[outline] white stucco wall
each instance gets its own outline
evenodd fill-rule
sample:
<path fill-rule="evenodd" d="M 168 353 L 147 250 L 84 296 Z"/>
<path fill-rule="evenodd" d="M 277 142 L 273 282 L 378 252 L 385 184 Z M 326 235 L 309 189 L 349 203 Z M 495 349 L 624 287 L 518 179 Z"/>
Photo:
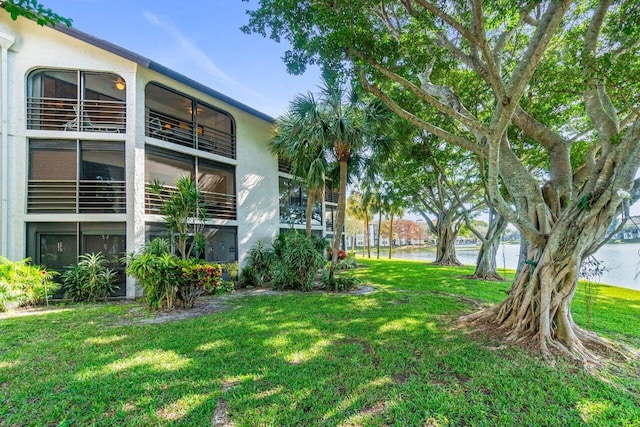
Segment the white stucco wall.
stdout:
<path fill-rule="evenodd" d="M 201 157 L 236 166 L 238 221 L 212 221 L 216 225 L 236 226 L 238 235 L 238 253 L 242 264 L 249 248 L 259 240 L 270 242 L 278 234 L 278 184 L 277 159 L 269 151 L 270 124 L 264 120 L 138 64 L 52 29 L 41 27 L 25 19 L 11 20 L 8 14 L 0 14 L 0 31 L 15 37 L 15 42 L 9 52 L 8 61 L 9 90 L 5 95 L 11 100 L 9 105 L 7 159 L 3 159 L 2 167 L 7 168 L 9 195 L 7 216 L 0 219 L 9 223 L 9 235 L 5 236 L 8 247 L 7 253 L 2 255 L 15 260 L 24 258 L 26 251 L 26 222 L 127 222 L 127 251 L 138 249 L 145 242 L 145 221 L 149 219 L 144 212 L 144 146 L 150 141 L 145 136 L 145 119 L 144 90 L 147 82 L 156 82 L 209 104 L 231 114 L 236 124 L 237 160 L 209 154 L 198 153 Z M 125 141 L 127 196 L 127 214 L 26 214 L 28 170 L 28 138 L 39 138 Z M 127 133 L 115 134 L 26 130 L 26 79 L 29 72 L 38 68 L 55 68 L 75 70 L 110 72 L 120 75 L 127 82 Z M 140 291 L 129 280 L 126 294 L 131 297 Z M 195 150 L 171 146 L 178 151 L 195 154 Z"/>

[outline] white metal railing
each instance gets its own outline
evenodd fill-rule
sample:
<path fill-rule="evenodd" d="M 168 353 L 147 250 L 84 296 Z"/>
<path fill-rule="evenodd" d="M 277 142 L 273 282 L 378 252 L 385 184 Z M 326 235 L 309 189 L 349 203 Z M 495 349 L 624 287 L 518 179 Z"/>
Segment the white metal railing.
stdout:
<path fill-rule="evenodd" d="M 201 190 L 204 200 L 204 204 L 208 218 L 233 220 L 237 219 L 237 199 L 235 195 L 211 192 Z M 145 196 L 145 213 L 162 215 L 162 205 L 171 195 L 177 191 L 177 187 L 163 186 L 159 194 L 153 191 L 150 184 L 147 182 Z"/>
<path fill-rule="evenodd" d="M 126 103 L 122 101 L 88 100 L 61 98 L 29 97 L 27 101 L 27 129 L 97 132 L 120 133 L 126 132 Z"/>
<path fill-rule="evenodd" d="M 27 213 L 126 213 L 126 186 L 124 181 L 80 180 L 49 181 L 45 180 L 29 180 L 28 184 L 27 207 Z"/>
<path fill-rule="evenodd" d="M 147 110 L 146 115 L 146 135 L 155 138 L 169 142 L 209 152 L 230 158 L 235 159 L 236 155 L 236 148 L 235 137 L 231 134 L 209 127 L 201 125 L 195 126 L 192 122 L 183 120 L 152 110 Z"/>

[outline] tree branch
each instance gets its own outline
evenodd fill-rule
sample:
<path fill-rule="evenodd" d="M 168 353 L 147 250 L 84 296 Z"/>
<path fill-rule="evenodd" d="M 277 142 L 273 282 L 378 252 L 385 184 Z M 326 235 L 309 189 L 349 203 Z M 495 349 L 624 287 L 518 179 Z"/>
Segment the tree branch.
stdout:
<path fill-rule="evenodd" d="M 379 98 L 395 113 L 400 117 L 408 121 L 416 126 L 441 138 L 446 141 L 484 157 L 487 153 L 486 148 L 474 143 L 467 139 L 458 136 L 446 131 L 419 118 L 412 113 L 402 108 L 376 85 L 368 82 L 361 72 L 359 74 L 361 82 L 365 91 L 370 93 Z"/>

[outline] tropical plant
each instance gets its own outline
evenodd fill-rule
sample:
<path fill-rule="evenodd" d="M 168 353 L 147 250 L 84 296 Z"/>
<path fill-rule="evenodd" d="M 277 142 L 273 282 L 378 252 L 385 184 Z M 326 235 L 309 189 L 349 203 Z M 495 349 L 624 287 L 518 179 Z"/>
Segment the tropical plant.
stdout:
<path fill-rule="evenodd" d="M 222 266 L 217 263 L 211 264 L 203 262 L 198 259 L 191 259 L 189 260 L 182 260 L 178 263 L 181 265 L 181 275 L 180 279 L 177 283 L 177 293 L 176 298 L 184 308 L 189 309 L 193 307 L 199 294 L 203 292 L 214 294 L 220 290 L 220 285 L 222 281 Z"/>
<path fill-rule="evenodd" d="M 330 291 L 339 292 L 345 292 L 349 290 L 357 288 L 361 283 L 361 282 L 357 277 L 353 276 L 349 276 L 342 274 L 336 275 L 331 279 L 328 274 L 323 274 L 322 282 L 326 289 Z"/>
<path fill-rule="evenodd" d="M 105 301 L 116 289 L 117 274 L 114 270 L 109 268 L 109 263 L 102 253 L 98 252 L 81 255 L 77 264 L 68 266 L 66 271 L 62 274 L 63 288 L 65 293 L 65 297 L 73 301 L 85 301 L 92 302 L 100 300 Z"/>
<path fill-rule="evenodd" d="M 180 256 L 184 259 L 188 259 L 193 255 L 197 255 L 203 250 L 206 243 L 202 231 L 204 227 L 207 214 L 203 193 L 198 189 L 194 178 L 188 174 L 177 179 L 175 191 L 170 191 L 168 197 L 164 195 L 166 191 L 165 185 L 156 179 L 150 185 L 151 191 L 164 199 L 160 209 L 168 230 L 170 240 Z"/>
<path fill-rule="evenodd" d="M 313 279 L 318 270 L 324 263 L 323 252 L 318 250 L 313 240 L 308 236 L 295 232 L 279 235 L 285 237 L 280 240 L 280 249 L 276 251 L 277 255 L 274 276 L 272 282 L 273 289 L 282 289 L 291 288 L 297 290 L 307 291 L 313 289 Z"/>
<path fill-rule="evenodd" d="M 260 240 L 248 251 L 248 265 L 252 267 L 255 271 L 256 277 L 258 280 L 258 284 L 261 285 L 271 281 L 273 272 L 273 268 L 275 261 L 275 257 L 274 250 L 266 247 Z"/>
<path fill-rule="evenodd" d="M 222 266 L 223 270 L 226 271 L 228 276 L 230 280 L 234 282 L 238 280 L 239 270 L 239 265 L 238 261 L 234 261 L 234 262 L 227 263 L 223 263 Z"/>
<path fill-rule="evenodd" d="M 181 279 L 181 271 L 180 258 L 170 252 L 170 246 L 166 239 L 155 239 L 146 243 L 141 253 L 128 253 L 123 260 L 126 265 L 126 273 L 136 279 L 142 286 L 149 308 L 154 309 L 173 309 L 177 295 L 177 284 Z"/>
<path fill-rule="evenodd" d="M 351 193 L 347 202 L 347 212 L 350 216 L 363 221 L 363 238 L 362 255 L 365 256 L 365 250 L 368 250 L 368 254 L 370 259 L 370 254 L 369 223 L 372 215 L 371 208 L 363 198 L 361 192 L 355 191 Z"/>
<path fill-rule="evenodd" d="M 274 129 L 273 136 L 270 142 L 272 151 L 280 158 L 288 162 L 291 167 L 291 174 L 301 179 L 308 191 L 305 214 L 306 234 L 311 236 L 311 224 L 315 203 L 322 202 L 326 183 L 328 166 L 326 156 L 321 144 L 314 143 L 305 136 L 305 126 L 311 118 L 307 116 L 313 114 L 313 95 L 307 96 L 298 96 L 291 102 L 289 112 L 277 119 Z"/>
<path fill-rule="evenodd" d="M 5 311 L 11 308 L 34 305 L 44 302 L 47 302 L 51 295 L 59 288 L 59 284 L 53 282 L 53 279 L 58 273 L 54 271 L 48 271 L 40 266 L 36 265 L 31 265 L 29 258 L 20 261 L 14 262 L 0 256 L 0 311 Z"/>
<path fill-rule="evenodd" d="M 259 275 L 256 269 L 250 265 L 246 265 L 242 270 L 239 275 L 239 285 L 247 288 L 251 288 L 262 285 Z"/>

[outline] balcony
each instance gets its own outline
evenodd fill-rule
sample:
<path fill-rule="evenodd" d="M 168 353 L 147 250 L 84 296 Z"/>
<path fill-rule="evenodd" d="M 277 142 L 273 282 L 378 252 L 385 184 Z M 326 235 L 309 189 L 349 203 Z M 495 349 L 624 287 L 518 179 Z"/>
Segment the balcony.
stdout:
<path fill-rule="evenodd" d="M 325 202 L 329 203 L 333 203 L 337 204 L 338 202 L 339 196 L 339 192 L 337 191 L 326 188 L 325 191 Z"/>
<path fill-rule="evenodd" d="M 29 180 L 28 189 L 27 212 L 32 213 L 126 213 L 126 193 L 124 181 L 96 181 L 92 180 L 70 181 L 57 181 Z"/>
<path fill-rule="evenodd" d="M 63 131 L 103 132 L 112 133 L 124 133 L 126 128 L 126 103 L 122 101 L 82 100 L 63 98 L 52 98 L 31 97 L 27 99 L 27 129 Z"/>
<path fill-rule="evenodd" d="M 278 161 L 278 171 L 283 173 L 290 174 L 291 174 L 292 168 L 290 163 L 285 160 L 279 158 Z"/>
<path fill-rule="evenodd" d="M 204 197 L 204 203 L 207 213 L 207 217 L 212 219 L 237 220 L 237 204 L 235 195 L 201 191 Z M 148 214 L 155 214 L 160 215 L 162 205 L 171 195 L 177 191 L 177 187 L 163 186 L 160 195 L 153 192 L 149 183 L 146 183 L 145 202 L 145 212 Z"/>
<path fill-rule="evenodd" d="M 152 110 L 147 110 L 146 117 L 146 127 L 145 131 L 147 136 L 180 145 L 204 151 L 225 157 L 235 159 L 236 157 L 236 150 L 235 137 L 232 135 L 214 128 L 201 125 L 196 126 L 192 123 Z"/>

